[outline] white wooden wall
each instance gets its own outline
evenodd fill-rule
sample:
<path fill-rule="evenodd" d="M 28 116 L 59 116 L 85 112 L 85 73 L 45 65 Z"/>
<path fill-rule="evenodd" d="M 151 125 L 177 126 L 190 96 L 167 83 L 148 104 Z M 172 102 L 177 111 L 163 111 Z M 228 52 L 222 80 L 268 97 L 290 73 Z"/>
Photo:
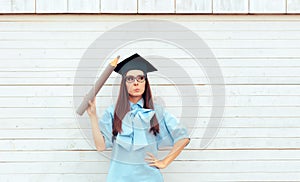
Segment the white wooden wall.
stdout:
<path fill-rule="evenodd" d="M 195 181 L 300 181 L 300 175 L 300 61 L 300 18 L 296 16 L 263 15 L 253 16 L 187 16 L 183 15 L 163 16 L 141 15 L 137 17 L 133 15 L 124 16 L 104 15 L 100 16 L 86 15 L 45 15 L 41 16 L 31 15 L 2 15 L 0 19 L 0 155 L 0 181 L 13 182 L 35 182 L 70 181 L 74 182 L 91 181 L 104 181 L 109 165 L 109 160 L 96 152 L 84 139 L 74 117 L 72 105 L 73 79 L 77 65 L 84 51 L 99 35 L 117 25 L 136 19 L 164 19 L 177 22 L 191 29 L 204 39 L 216 56 L 223 72 L 226 86 L 226 108 L 223 123 L 216 138 L 205 151 L 199 148 L 200 135 L 196 131 L 188 148 L 166 169 L 162 170 L 166 182 Z M 199 118 L 197 131 L 202 131 L 209 118 L 208 106 L 211 106 L 208 82 L 198 87 L 200 91 L 201 114 Z M 162 51 L 174 56 L 174 50 L 167 47 Z M 163 52 L 159 49 L 150 49 L 158 54 Z M 179 105 L 174 102 L 175 111 Z"/>
<path fill-rule="evenodd" d="M 239 13 L 244 14 L 266 14 L 270 13 L 281 14 L 289 14 L 300 13 L 300 0 L 0 0 L 0 13 L 135 13 L 172 13 L 170 14 L 178 13 L 191 13 L 189 14 L 197 13 L 201 14 L 205 13 L 218 14 L 222 13 L 226 14 L 230 13 L 237 14 Z"/>

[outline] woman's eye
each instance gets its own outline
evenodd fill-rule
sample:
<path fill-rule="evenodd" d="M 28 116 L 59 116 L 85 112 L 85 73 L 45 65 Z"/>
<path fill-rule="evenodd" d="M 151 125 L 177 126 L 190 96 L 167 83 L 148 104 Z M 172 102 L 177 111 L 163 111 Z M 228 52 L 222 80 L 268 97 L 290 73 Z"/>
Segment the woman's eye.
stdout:
<path fill-rule="evenodd" d="M 127 79 L 127 81 L 133 81 L 134 79 L 134 77 L 132 76 L 128 76 Z"/>
<path fill-rule="evenodd" d="M 142 76 L 137 76 L 137 79 L 141 81 L 143 81 L 145 78 L 145 76 L 144 76 L 140 75 Z"/>

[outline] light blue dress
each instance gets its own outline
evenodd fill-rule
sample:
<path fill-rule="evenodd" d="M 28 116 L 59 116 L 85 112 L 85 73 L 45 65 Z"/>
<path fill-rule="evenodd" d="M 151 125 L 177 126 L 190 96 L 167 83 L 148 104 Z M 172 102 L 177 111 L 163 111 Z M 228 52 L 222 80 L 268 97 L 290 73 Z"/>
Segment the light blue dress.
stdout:
<path fill-rule="evenodd" d="M 102 117 L 99 121 L 100 128 L 105 140 L 106 148 L 112 148 L 112 153 L 109 171 L 107 178 L 107 182 L 163 182 L 163 177 L 159 169 L 155 167 L 149 166 L 145 160 L 148 156 L 147 151 L 157 156 L 158 150 L 160 147 L 167 146 L 173 146 L 178 140 L 189 137 L 187 130 L 174 116 L 167 112 L 161 106 L 155 105 L 155 110 L 149 109 L 144 109 L 143 106 L 144 101 L 141 99 L 135 104 L 129 101 L 131 110 L 126 114 L 122 121 L 122 128 L 123 132 L 118 134 L 116 138 L 113 140 L 112 131 L 112 125 L 114 114 L 114 104 L 106 109 Z M 154 114 L 155 114 L 158 120 L 160 128 L 160 133 L 156 136 L 149 132 L 150 125 L 150 121 Z"/>

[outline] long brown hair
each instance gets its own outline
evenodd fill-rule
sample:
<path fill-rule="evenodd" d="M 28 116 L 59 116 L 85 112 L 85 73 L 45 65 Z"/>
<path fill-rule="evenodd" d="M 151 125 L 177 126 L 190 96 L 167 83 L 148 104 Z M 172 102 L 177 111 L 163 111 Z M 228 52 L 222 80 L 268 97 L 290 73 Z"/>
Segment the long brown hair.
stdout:
<path fill-rule="evenodd" d="M 130 111 L 129 96 L 127 89 L 126 84 L 125 76 L 122 76 L 122 80 L 120 85 L 120 89 L 118 99 L 116 103 L 114 114 L 113 129 L 113 136 L 117 136 L 117 134 L 122 132 L 122 120 L 126 114 L 126 113 Z M 143 108 L 149 109 L 153 109 L 154 111 L 154 104 L 152 99 L 152 95 L 150 85 L 146 76 L 145 90 L 143 94 L 142 93 L 142 97 L 144 100 L 144 104 Z M 159 132 L 159 124 L 155 114 L 151 119 L 150 124 L 150 128 L 149 132 L 151 132 L 156 136 Z"/>

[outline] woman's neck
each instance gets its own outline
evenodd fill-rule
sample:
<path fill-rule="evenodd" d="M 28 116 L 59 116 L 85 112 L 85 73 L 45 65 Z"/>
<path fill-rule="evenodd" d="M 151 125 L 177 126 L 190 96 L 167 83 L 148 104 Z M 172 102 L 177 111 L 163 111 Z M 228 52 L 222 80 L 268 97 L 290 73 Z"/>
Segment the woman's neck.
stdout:
<path fill-rule="evenodd" d="M 129 96 L 129 101 L 135 104 L 142 98 L 142 96 L 138 96 L 134 97 L 133 96 Z"/>

